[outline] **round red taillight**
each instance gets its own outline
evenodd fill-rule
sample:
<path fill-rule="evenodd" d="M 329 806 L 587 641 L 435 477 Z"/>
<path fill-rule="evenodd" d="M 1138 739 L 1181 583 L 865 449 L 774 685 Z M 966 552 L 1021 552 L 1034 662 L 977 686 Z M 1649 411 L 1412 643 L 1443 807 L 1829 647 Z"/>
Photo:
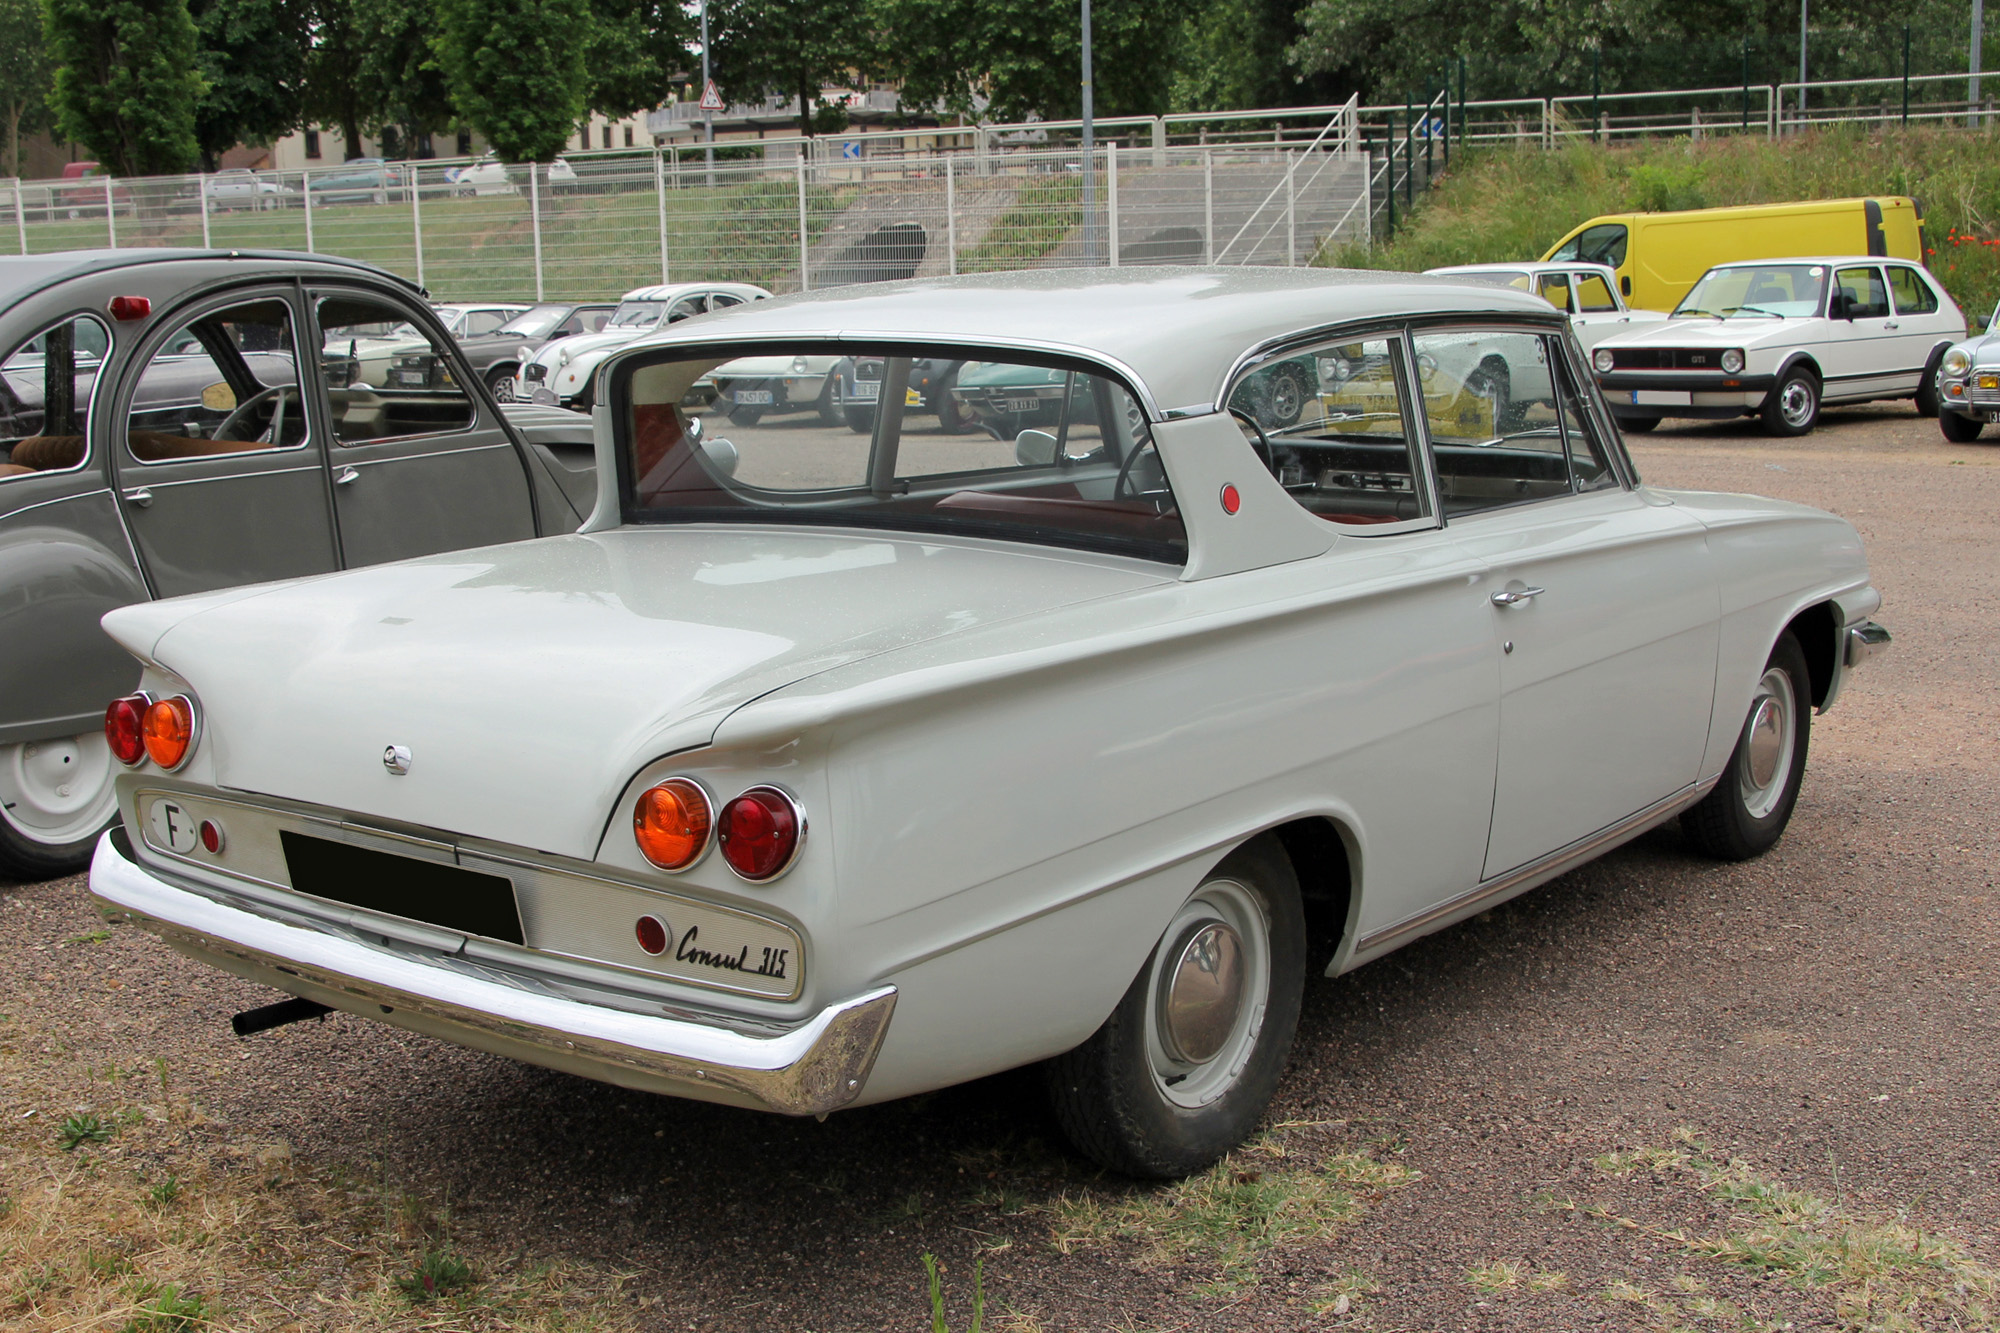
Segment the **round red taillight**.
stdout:
<path fill-rule="evenodd" d="M 153 702 L 145 711 L 142 727 L 142 735 L 146 755 L 161 768 L 171 771 L 180 767 L 185 761 L 192 747 L 195 728 L 195 715 L 192 701 L 184 695 Z"/>
<path fill-rule="evenodd" d="M 718 825 L 718 839 L 724 859 L 740 877 L 753 882 L 768 881 L 783 873 L 794 860 L 806 829 L 803 811 L 790 795 L 774 787 L 757 787 L 743 793 L 723 807 Z"/>
<path fill-rule="evenodd" d="M 1220 503 L 1225 514 L 1234 515 L 1239 511 L 1241 502 L 1240 492 L 1234 484 L 1224 484 L 1220 494 Z"/>
<path fill-rule="evenodd" d="M 671 778 L 645 791 L 638 800 L 634 815 L 634 837 L 644 857 L 655 866 L 672 871 L 684 870 L 698 861 L 708 845 L 712 824 L 711 804 L 700 785 L 686 778 Z"/>
<path fill-rule="evenodd" d="M 143 734 L 144 716 L 152 701 L 146 694 L 135 694 L 114 700 L 107 708 L 104 723 L 109 749 L 126 766 L 136 766 L 147 756 Z"/>
<path fill-rule="evenodd" d="M 635 936 L 642 950 L 649 955 L 656 956 L 664 954 L 670 944 L 670 934 L 663 922 L 650 914 L 639 917 L 635 927 Z"/>
<path fill-rule="evenodd" d="M 198 834 L 201 845 L 210 854 L 219 856 L 226 844 L 226 838 L 220 824 L 213 820 L 204 820 L 199 825 Z"/>

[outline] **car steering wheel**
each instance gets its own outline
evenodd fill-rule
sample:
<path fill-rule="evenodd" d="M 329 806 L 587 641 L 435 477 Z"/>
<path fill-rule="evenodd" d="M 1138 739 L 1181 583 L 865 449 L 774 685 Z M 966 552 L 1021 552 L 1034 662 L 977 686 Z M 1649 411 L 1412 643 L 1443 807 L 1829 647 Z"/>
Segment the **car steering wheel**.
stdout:
<path fill-rule="evenodd" d="M 240 436 L 234 433 L 247 421 L 255 422 L 254 414 L 264 405 L 288 397 L 301 403 L 298 385 L 279 385 L 264 388 L 239 404 L 219 423 L 210 438 L 216 440 L 242 440 L 255 443 L 268 426 L 260 427 L 256 436 Z M 278 419 L 274 411 L 273 423 Z"/>
<path fill-rule="evenodd" d="M 1112 497 L 1114 501 L 1127 497 L 1126 490 L 1131 479 L 1138 459 L 1150 449 L 1157 456 L 1157 447 L 1149 434 L 1142 442 L 1137 443 L 1122 461 L 1116 475 Z M 1129 498 L 1141 498 L 1145 493 L 1133 489 Z"/>
<path fill-rule="evenodd" d="M 1240 409 L 1230 408 L 1229 414 L 1248 427 L 1255 433 L 1256 441 L 1253 448 L 1267 469 L 1274 477 L 1278 474 L 1270 439 L 1264 428 L 1248 413 Z"/>

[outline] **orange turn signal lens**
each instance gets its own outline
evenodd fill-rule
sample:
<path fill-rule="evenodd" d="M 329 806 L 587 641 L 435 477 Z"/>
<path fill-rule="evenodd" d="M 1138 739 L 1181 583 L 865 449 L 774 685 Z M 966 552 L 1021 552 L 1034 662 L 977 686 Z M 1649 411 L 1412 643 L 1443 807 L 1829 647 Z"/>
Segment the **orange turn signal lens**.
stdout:
<path fill-rule="evenodd" d="M 671 872 L 686 869 L 699 859 L 708 846 L 713 821 L 710 801 L 701 786 L 686 778 L 671 778 L 643 792 L 637 802 L 634 818 L 634 837 L 643 855 L 651 864 Z"/>
<path fill-rule="evenodd" d="M 195 718 L 193 702 L 186 696 L 175 696 L 152 703 L 145 712 L 142 727 L 143 742 L 147 756 L 162 769 L 175 770 L 185 762 L 194 740 Z"/>

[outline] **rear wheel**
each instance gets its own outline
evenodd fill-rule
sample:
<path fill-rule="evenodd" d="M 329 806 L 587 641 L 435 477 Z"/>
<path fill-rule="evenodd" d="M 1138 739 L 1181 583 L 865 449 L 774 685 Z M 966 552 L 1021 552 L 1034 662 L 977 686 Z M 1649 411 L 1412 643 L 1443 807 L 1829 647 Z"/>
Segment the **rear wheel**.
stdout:
<path fill-rule="evenodd" d="M 1925 368 L 1913 403 L 1918 415 L 1924 417 L 1935 417 L 1939 415 L 1942 403 L 1942 376 L 1941 365 L 1944 348 L 1938 348 L 1932 355 Z"/>
<path fill-rule="evenodd" d="M 738 405 L 731 405 L 727 411 L 728 420 L 737 425 L 747 427 L 755 425 L 764 413 L 764 408 Z"/>
<path fill-rule="evenodd" d="M 1662 418 L 1654 416 L 1633 417 L 1622 416 L 1617 418 L 1621 430 L 1627 433 L 1645 433 L 1653 431 L 1661 424 Z"/>
<path fill-rule="evenodd" d="M 1956 443 L 1970 443 L 1979 439 L 1983 431 L 1984 422 L 1949 409 L 1938 412 L 1938 421 L 1941 432 L 1946 440 Z"/>
<path fill-rule="evenodd" d="M 820 423 L 829 427 L 843 424 L 844 413 L 836 398 L 836 380 L 834 376 L 828 375 L 816 403 L 816 410 Z"/>
<path fill-rule="evenodd" d="M 874 423 L 874 411 L 872 407 L 863 407 L 847 406 L 843 413 L 844 421 L 849 430 L 858 434 L 867 434 L 872 432 Z"/>
<path fill-rule="evenodd" d="M 1046 1073 L 1055 1116 L 1075 1148 L 1107 1168 L 1138 1178 L 1176 1178 L 1200 1170 L 1242 1142 L 1257 1125 L 1274 1091 L 1295 1033 L 1305 974 L 1305 930 L 1296 874 L 1276 839 L 1264 836 L 1242 846 L 1216 867 L 1177 912 L 1115 1011 L 1085 1044 L 1048 1062 Z"/>
<path fill-rule="evenodd" d="M 1801 366 L 1790 370 L 1773 389 L 1763 405 L 1761 415 L 1766 433 L 1787 438 L 1809 433 L 1816 424 L 1820 409 L 1820 383 L 1813 371 Z"/>
<path fill-rule="evenodd" d="M 88 866 L 97 838 L 117 818 L 113 782 L 116 766 L 101 730 L 72 737 L 0 746 L 0 874 L 35 881 L 77 873 Z"/>
<path fill-rule="evenodd" d="M 516 401 L 515 388 L 516 367 L 510 364 L 495 367 L 488 371 L 486 381 L 496 401 L 503 403 Z"/>
<path fill-rule="evenodd" d="M 1714 790 L 1680 817 L 1684 833 L 1700 851 L 1722 860 L 1745 860 L 1762 854 L 1779 840 L 1794 810 L 1807 757 L 1812 703 L 1810 679 L 1803 651 L 1789 630 L 1778 641 L 1755 688 L 1738 743 Z"/>

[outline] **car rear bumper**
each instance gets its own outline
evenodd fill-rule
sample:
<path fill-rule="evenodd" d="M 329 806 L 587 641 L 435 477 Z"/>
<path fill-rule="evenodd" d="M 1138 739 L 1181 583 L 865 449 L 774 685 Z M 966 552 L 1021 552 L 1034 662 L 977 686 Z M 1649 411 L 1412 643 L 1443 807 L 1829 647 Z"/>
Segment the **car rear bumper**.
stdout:
<path fill-rule="evenodd" d="M 898 997 L 895 986 L 881 987 L 824 1009 L 797 1026 L 756 1034 L 682 1017 L 659 1017 L 582 1001 L 547 989 L 527 989 L 488 972 L 474 974 L 245 910 L 137 863 L 121 828 L 100 839 L 90 873 L 91 892 L 106 919 L 136 923 L 189 957 L 309 1000 L 483 1050 L 624 1086 L 796 1115 L 821 1115 L 849 1104 L 862 1092 L 886 1033 Z"/>

